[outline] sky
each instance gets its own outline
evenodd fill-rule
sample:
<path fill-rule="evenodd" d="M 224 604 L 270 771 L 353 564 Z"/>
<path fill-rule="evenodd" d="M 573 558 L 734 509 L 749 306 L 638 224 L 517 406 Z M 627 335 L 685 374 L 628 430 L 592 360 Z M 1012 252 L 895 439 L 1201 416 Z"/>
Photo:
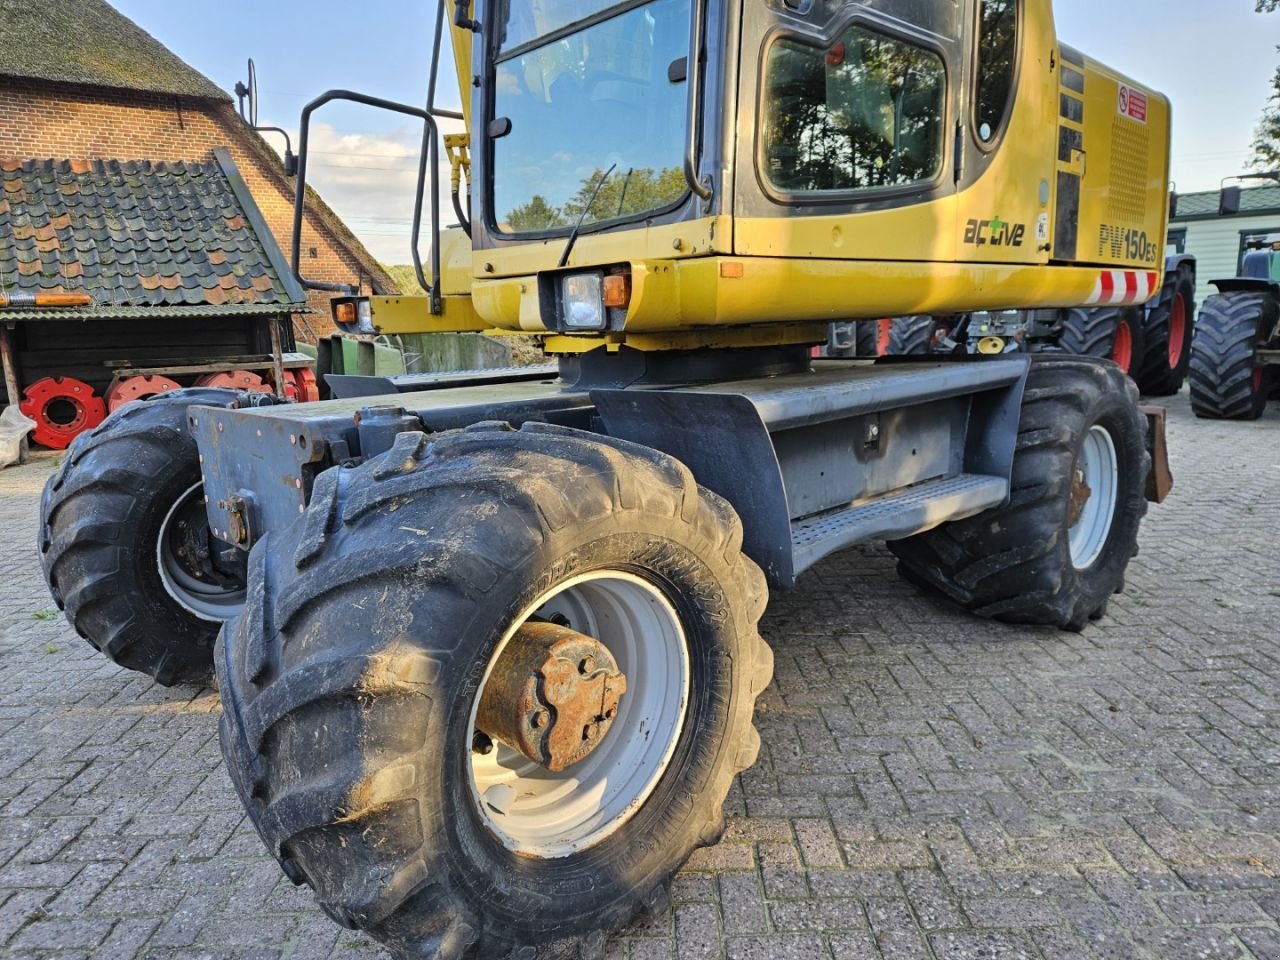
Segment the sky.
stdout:
<path fill-rule="evenodd" d="M 296 130 L 302 106 L 325 90 L 342 87 L 414 104 L 425 102 L 435 2 L 426 0 L 252 0 L 218 0 L 219 17 L 202 17 L 196 29 L 191 5 L 164 0 L 111 0 L 117 8 L 228 92 L 246 76 L 246 59 L 255 58 L 260 83 L 259 123 Z M 1222 179 L 1245 170 L 1251 141 L 1280 58 L 1280 13 L 1256 15 L 1253 0 L 1057 0 L 1055 7 L 1060 39 L 1173 99 L 1174 114 L 1173 179 L 1180 192 L 1216 189 Z M 332 105 L 314 116 L 309 180 L 379 259 L 389 263 L 409 262 L 408 240 L 420 129 L 392 115 L 347 105 Z M 442 72 L 438 104 L 456 107 L 458 96 L 451 70 Z"/>

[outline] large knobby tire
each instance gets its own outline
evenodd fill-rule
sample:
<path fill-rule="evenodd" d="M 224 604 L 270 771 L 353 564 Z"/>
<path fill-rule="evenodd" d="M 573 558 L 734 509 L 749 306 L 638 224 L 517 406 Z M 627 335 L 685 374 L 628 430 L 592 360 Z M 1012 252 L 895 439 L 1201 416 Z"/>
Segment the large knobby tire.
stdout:
<path fill-rule="evenodd" d="M 1059 345 L 1064 352 L 1077 356 L 1111 360 L 1119 366 L 1123 372 L 1132 377 L 1136 373 L 1139 362 L 1146 353 L 1141 309 L 1132 307 L 1074 308 L 1064 312 L 1062 330 Z"/>
<path fill-rule="evenodd" d="M 1209 297 L 1196 324 L 1191 359 L 1191 403 L 1196 416 L 1205 419 L 1256 420 L 1262 416 L 1270 394 L 1272 370 L 1259 363 L 1258 352 L 1276 330 L 1280 305 L 1269 293 L 1231 292 Z"/>
<path fill-rule="evenodd" d="M 888 356 L 915 356 L 926 355 L 932 352 L 933 340 L 937 325 L 932 316 L 910 316 L 892 320 L 887 351 Z"/>
<path fill-rule="evenodd" d="M 1195 312 L 1195 286 L 1194 271 L 1190 265 L 1182 264 L 1168 276 L 1155 303 L 1146 311 L 1144 327 L 1144 353 L 1135 379 L 1142 394 L 1152 396 L 1171 396 L 1178 393 L 1186 380 L 1191 354 Z"/>
<path fill-rule="evenodd" d="M 118 665 L 149 675 L 163 685 L 206 682 L 213 674 L 213 646 L 222 621 L 235 615 L 243 602 L 243 585 L 187 571 L 189 551 L 208 543 L 197 446 L 187 429 L 186 416 L 189 405 L 232 406 L 241 395 L 222 389 L 189 389 L 131 403 L 119 409 L 96 428 L 77 437 L 42 495 L 39 543 L 43 571 L 53 598 L 80 636 Z"/>
<path fill-rule="evenodd" d="M 1145 444 L 1146 428 L 1135 385 L 1110 362 L 1041 354 L 1033 362 L 1024 400 L 1013 468 L 1011 499 L 1006 506 L 889 545 L 899 560 L 899 571 L 914 584 L 945 595 L 975 614 L 1008 622 L 1050 625 L 1076 631 L 1104 614 L 1109 597 L 1122 588 L 1127 565 L 1136 552 L 1138 528 L 1146 512 L 1145 485 L 1151 463 Z M 1086 492 L 1080 481 L 1091 484 L 1082 508 L 1075 507 Z"/>
<path fill-rule="evenodd" d="M 225 708 L 219 732 L 228 769 L 259 833 L 291 879 L 310 884 L 326 913 L 344 925 L 364 929 L 401 958 L 599 957 L 607 937 L 641 910 L 663 910 L 672 876 L 695 848 L 717 842 L 724 826 L 722 805 L 734 775 L 754 763 L 760 740 L 751 722 L 755 699 L 772 679 L 772 655 L 756 628 L 768 599 L 764 575 L 741 552 L 741 523 L 727 502 L 698 486 L 684 465 L 649 448 L 558 427 L 483 425 L 447 435 L 403 434 L 390 452 L 354 469 L 332 468 L 319 477 L 305 517 L 256 545 L 251 554 L 247 611 L 223 632 L 216 663 Z M 587 603 L 574 583 L 628 579 L 676 615 L 687 652 L 687 708 L 650 792 L 604 836 L 573 852 L 539 857 L 510 849 L 479 800 L 474 705 L 500 644 L 548 595 Z M 598 752 L 628 733 L 621 712 Z M 675 670 L 654 687 L 672 694 L 680 687 Z"/>
<path fill-rule="evenodd" d="M 867 321 L 858 321 L 855 326 L 856 334 L 856 357 L 866 359 L 874 359 L 880 356 L 885 345 L 881 344 L 880 321 L 869 320 Z"/>

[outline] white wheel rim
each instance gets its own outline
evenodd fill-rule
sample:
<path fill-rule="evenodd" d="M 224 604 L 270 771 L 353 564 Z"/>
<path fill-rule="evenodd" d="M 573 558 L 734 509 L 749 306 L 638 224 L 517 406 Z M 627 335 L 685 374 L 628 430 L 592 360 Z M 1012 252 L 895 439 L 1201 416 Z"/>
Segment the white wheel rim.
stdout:
<path fill-rule="evenodd" d="M 685 633 L 675 609 L 657 588 L 638 576 L 608 569 L 572 578 L 541 597 L 514 622 L 494 651 L 471 708 L 465 748 L 470 751 L 480 699 L 496 662 L 518 628 L 531 616 L 566 618 L 570 627 L 605 644 L 628 680 L 613 725 L 601 744 L 588 757 L 557 775 L 497 741 L 488 756 L 471 751 L 470 782 L 473 798 L 485 827 L 508 849 L 522 856 L 544 859 L 561 858 L 596 845 L 622 827 L 644 804 L 668 767 L 683 727 L 689 699 L 690 669 Z"/>
<path fill-rule="evenodd" d="M 1101 555 L 1110 533 L 1118 503 L 1119 469 L 1115 445 L 1110 433 L 1102 425 L 1094 425 L 1085 437 L 1076 466 L 1078 480 L 1082 477 L 1091 492 L 1069 534 L 1072 563 L 1076 569 L 1083 570 L 1093 565 Z"/>
<path fill-rule="evenodd" d="M 203 499 L 202 483 L 198 482 L 178 497 L 170 508 L 162 522 L 157 539 L 157 564 L 162 584 L 166 592 L 184 609 L 203 620 L 219 623 L 232 619 L 244 608 L 246 589 L 232 589 L 200 580 L 185 569 L 180 559 L 174 552 L 171 537 L 173 524 L 178 515 L 189 503 L 194 496 Z"/>

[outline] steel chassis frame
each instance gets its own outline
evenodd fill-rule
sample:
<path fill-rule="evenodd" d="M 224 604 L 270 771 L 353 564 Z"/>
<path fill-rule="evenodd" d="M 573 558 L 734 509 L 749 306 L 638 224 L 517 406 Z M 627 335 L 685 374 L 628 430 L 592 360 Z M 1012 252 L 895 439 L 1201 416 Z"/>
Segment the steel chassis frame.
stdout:
<path fill-rule="evenodd" d="M 487 383 L 457 386 L 457 374 L 421 380 L 415 393 L 241 409 L 191 407 L 188 424 L 199 445 L 210 524 L 215 536 L 244 550 L 304 514 L 316 479 L 323 470 L 354 465 L 393 449 L 400 434 L 454 431 L 483 421 L 546 422 L 632 441 L 671 454 L 686 464 L 700 483 L 729 500 L 744 522 L 744 551 L 763 568 L 773 587 L 792 588 L 799 574 L 826 555 L 863 541 L 901 538 L 1002 505 L 1008 500 L 1022 396 L 1031 362 L 1025 355 L 975 361 L 932 358 L 917 362 L 806 361 L 783 374 L 669 383 L 568 382 L 542 371 L 490 379 Z"/>

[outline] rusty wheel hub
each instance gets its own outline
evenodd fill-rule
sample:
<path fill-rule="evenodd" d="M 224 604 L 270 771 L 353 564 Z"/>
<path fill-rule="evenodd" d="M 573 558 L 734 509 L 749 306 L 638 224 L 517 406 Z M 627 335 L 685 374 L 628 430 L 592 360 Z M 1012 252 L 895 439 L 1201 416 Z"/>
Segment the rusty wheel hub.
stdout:
<path fill-rule="evenodd" d="M 646 579 L 627 571 L 603 569 L 570 578 L 540 597 L 510 627 L 490 659 L 481 686 L 471 703 L 470 726 L 465 732 L 472 792 L 481 822 L 497 840 L 517 855 L 545 859 L 569 856 L 604 841 L 639 811 L 673 761 L 689 707 L 691 676 L 690 651 L 681 618 L 664 592 Z"/>
<path fill-rule="evenodd" d="M 619 702 L 628 685 L 609 650 L 599 641 L 561 625 L 543 621 L 529 621 L 514 634 L 493 669 L 478 708 L 477 728 L 494 740 L 501 741 L 525 757 L 557 773 L 583 760 L 604 741 L 617 715 Z"/>
<path fill-rule="evenodd" d="M 1077 468 L 1073 475 L 1068 512 L 1068 528 L 1073 527 L 1077 525 L 1093 492 L 1087 481 L 1086 475 L 1083 468 Z"/>

